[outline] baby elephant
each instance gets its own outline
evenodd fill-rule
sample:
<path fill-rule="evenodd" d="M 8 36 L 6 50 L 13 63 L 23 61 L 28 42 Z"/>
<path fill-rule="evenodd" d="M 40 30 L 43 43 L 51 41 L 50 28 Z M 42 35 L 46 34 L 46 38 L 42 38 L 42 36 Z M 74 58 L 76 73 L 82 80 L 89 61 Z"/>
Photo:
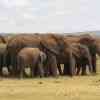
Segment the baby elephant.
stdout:
<path fill-rule="evenodd" d="M 21 79 L 23 76 L 24 68 L 28 66 L 31 68 L 31 74 L 33 78 L 34 74 L 35 73 L 37 72 L 35 72 L 37 68 L 38 69 L 38 73 L 40 77 L 43 77 L 44 75 L 43 63 L 46 61 L 46 54 L 43 52 L 39 50 L 41 49 L 37 48 L 26 47 L 26 48 L 21 49 L 17 56 L 17 65 L 19 66 L 17 66 L 19 73 Z"/>

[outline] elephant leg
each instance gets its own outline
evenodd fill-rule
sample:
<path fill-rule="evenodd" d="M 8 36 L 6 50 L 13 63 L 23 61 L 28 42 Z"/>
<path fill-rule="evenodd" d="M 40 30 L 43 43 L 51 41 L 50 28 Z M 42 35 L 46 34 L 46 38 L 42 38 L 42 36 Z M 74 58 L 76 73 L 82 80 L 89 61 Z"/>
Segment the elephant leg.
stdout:
<path fill-rule="evenodd" d="M 49 75 L 50 70 L 49 66 L 51 66 L 47 64 L 45 65 L 44 66 L 44 76 L 48 77 Z"/>
<path fill-rule="evenodd" d="M 51 55 L 50 56 L 49 62 L 51 71 L 52 76 L 56 77 L 57 75 L 57 61 L 55 56 Z"/>
<path fill-rule="evenodd" d="M 75 64 L 76 66 L 75 62 L 76 64 L 75 59 L 73 56 L 70 58 L 70 69 L 69 67 L 70 72 L 70 76 L 76 75 L 75 74 Z"/>
<path fill-rule="evenodd" d="M 34 66 L 33 70 L 34 74 L 34 76 L 35 78 L 38 74 L 38 65 Z"/>
<path fill-rule="evenodd" d="M 22 79 L 24 77 L 23 72 L 24 72 L 24 68 L 25 67 L 21 66 L 20 73 L 20 79 Z"/>
<path fill-rule="evenodd" d="M 11 61 L 12 61 L 13 73 L 12 71 L 13 75 L 13 76 L 17 76 L 18 74 L 17 61 L 16 55 L 13 55 Z"/>
<path fill-rule="evenodd" d="M 86 64 L 82 64 L 81 68 L 82 66 L 82 71 L 81 75 L 86 75 Z"/>
<path fill-rule="evenodd" d="M 24 74 L 23 76 L 24 72 L 24 70 L 25 64 L 23 60 L 19 57 L 18 56 L 17 63 L 17 67 L 18 69 L 17 70 L 19 74 L 18 75 L 18 76 L 20 79 L 23 78 Z"/>
<path fill-rule="evenodd" d="M 81 67 L 79 66 L 81 65 L 77 65 L 77 70 L 76 75 L 79 75 Z"/>
<path fill-rule="evenodd" d="M 19 73 L 18 72 L 17 62 L 17 58 L 15 56 L 15 65 L 14 63 L 15 67 L 14 66 L 15 70 L 15 75 L 16 77 Z"/>
<path fill-rule="evenodd" d="M 70 75 L 70 69 L 69 71 L 70 67 L 69 69 L 70 65 L 68 61 L 67 63 L 64 64 L 63 75 Z"/>
<path fill-rule="evenodd" d="M 58 70 L 60 75 L 62 75 L 62 71 L 61 66 L 60 64 L 57 64 Z"/>
<path fill-rule="evenodd" d="M 9 74 L 10 77 L 12 75 L 11 62 L 11 57 L 7 52 L 6 57 L 5 61 L 6 59 L 5 64 L 8 70 Z"/>
<path fill-rule="evenodd" d="M 33 65 L 34 66 L 30 66 L 31 72 L 31 77 L 34 77 L 35 76 L 34 72 L 35 74 L 35 66 Z"/>
<path fill-rule="evenodd" d="M 9 74 L 10 77 L 12 74 L 12 70 L 11 65 L 7 62 L 6 66 L 8 70 Z"/>
<path fill-rule="evenodd" d="M 12 74 L 14 77 L 16 73 L 15 64 L 15 58 L 13 54 L 11 57 L 11 63 L 13 71 L 12 69 Z"/>
<path fill-rule="evenodd" d="M 38 67 L 39 73 L 40 78 L 44 76 L 43 64 L 42 63 L 38 63 Z"/>
<path fill-rule="evenodd" d="M 24 69 L 25 65 L 22 63 L 21 63 L 19 71 L 19 73 L 20 71 L 19 76 L 21 80 L 24 76 Z"/>
<path fill-rule="evenodd" d="M 96 56 L 95 54 L 92 58 L 92 66 L 93 68 L 92 67 L 93 73 L 96 73 Z"/>
<path fill-rule="evenodd" d="M 2 75 L 2 55 L 0 55 L 0 75 Z"/>

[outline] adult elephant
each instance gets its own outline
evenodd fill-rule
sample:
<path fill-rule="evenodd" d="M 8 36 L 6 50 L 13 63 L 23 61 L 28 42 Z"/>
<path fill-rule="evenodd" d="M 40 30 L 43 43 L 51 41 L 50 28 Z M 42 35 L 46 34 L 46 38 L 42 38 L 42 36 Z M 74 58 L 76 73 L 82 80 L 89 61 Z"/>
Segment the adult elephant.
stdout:
<path fill-rule="evenodd" d="M 2 69 L 5 63 L 6 59 L 6 44 L 0 44 L 0 75 L 2 75 Z"/>
<path fill-rule="evenodd" d="M 8 67 L 6 66 L 10 65 L 10 56 L 8 56 L 7 48 L 7 44 L 3 44 L 5 43 L 1 44 L 0 45 L 0 75 L 2 75 L 2 69 L 4 66 L 7 67 L 8 69 L 8 71 L 10 71 L 10 67 Z"/>
<path fill-rule="evenodd" d="M 69 43 L 65 43 L 63 40 L 63 36 L 57 35 L 53 35 L 53 38 L 50 39 L 53 39 L 52 44 L 51 44 L 50 40 L 43 39 L 41 42 L 42 47 L 46 49 L 48 52 L 49 50 L 53 52 L 51 53 L 55 55 L 57 60 L 57 64 L 58 66 L 57 65 L 60 74 L 62 75 L 62 72 L 60 64 L 64 64 L 68 62 L 70 67 L 69 68 L 69 75 L 72 76 L 74 75 L 75 65 L 75 58 L 72 52 L 72 48 L 71 48 Z M 56 42 L 53 42 L 54 41 Z"/>
<path fill-rule="evenodd" d="M 75 43 L 71 45 L 73 50 L 73 53 L 75 57 L 76 65 L 77 72 L 75 73 L 78 75 L 80 71 L 80 69 L 82 69 L 82 73 L 80 74 L 85 75 L 86 75 L 86 71 L 85 68 L 86 70 L 86 65 L 88 65 L 90 73 L 91 71 L 92 73 L 92 62 L 91 58 L 92 60 L 91 55 L 87 46 L 81 44 L 77 44 Z"/>
<path fill-rule="evenodd" d="M 96 73 L 96 54 L 99 54 L 100 56 L 100 49 L 99 45 L 97 45 L 96 39 L 92 36 L 88 34 L 83 34 L 85 35 L 74 36 L 68 37 L 70 36 L 65 36 L 64 39 L 65 42 L 69 42 L 71 44 L 75 43 L 79 43 L 88 47 L 90 53 L 92 58 L 92 65 L 93 73 Z"/>
<path fill-rule="evenodd" d="M 7 47 L 8 55 L 10 55 L 11 59 L 10 59 L 12 67 L 13 68 L 12 71 L 9 72 L 13 74 L 12 75 L 16 76 L 17 72 L 17 57 L 16 59 L 17 55 L 17 54 L 22 48 L 27 47 L 39 47 L 40 39 L 39 35 L 35 35 L 29 34 L 30 35 L 26 34 L 21 34 L 11 37 L 9 41 L 8 42 Z"/>
<path fill-rule="evenodd" d="M 7 42 L 5 36 L 0 35 L 0 75 L 2 75 L 2 70 L 3 66 L 6 66 L 7 62 L 7 57 L 6 59 L 7 55 Z"/>

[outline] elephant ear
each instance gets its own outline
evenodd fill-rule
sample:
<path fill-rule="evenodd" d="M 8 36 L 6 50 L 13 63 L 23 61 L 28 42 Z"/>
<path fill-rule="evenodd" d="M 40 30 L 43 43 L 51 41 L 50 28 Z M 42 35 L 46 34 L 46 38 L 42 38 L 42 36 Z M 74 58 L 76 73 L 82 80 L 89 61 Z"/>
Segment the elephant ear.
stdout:
<path fill-rule="evenodd" d="M 59 52 L 58 52 L 55 50 L 48 47 L 45 43 L 41 41 L 40 43 L 41 49 L 42 50 L 45 52 L 49 52 L 55 55 L 55 56 L 59 56 Z"/>
<path fill-rule="evenodd" d="M 80 57 L 80 53 L 79 48 L 80 50 L 79 45 L 81 44 L 72 43 L 74 44 L 71 44 L 72 53 L 74 56 L 79 58 Z"/>
<path fill-rule="evenodd" d="M 64 36 L 58 35 L 52 35 L 52 39 L 53 37 L 57 43 L 59 47 L 59 52 L 61 52 L 65 49 L 67 44 L 64 40 Z"/>

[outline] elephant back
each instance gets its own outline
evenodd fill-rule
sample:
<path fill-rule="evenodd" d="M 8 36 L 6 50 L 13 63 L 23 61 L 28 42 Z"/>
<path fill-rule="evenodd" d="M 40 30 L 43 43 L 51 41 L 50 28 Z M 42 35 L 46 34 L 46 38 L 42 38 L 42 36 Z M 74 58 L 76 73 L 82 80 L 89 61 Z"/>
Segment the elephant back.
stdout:
<path fill-rule="evenodd" d="M 8 43 L 7 48 L 9 52 L 12 52 L 12 50 L 16 53 L 20 51 L 22 48 L 27 47 L 38 47 L 40 42 L 40 36 L 39 35 L 27 34 L 23 35 L 25 34 L 19 34 L 21 35 L 17 35 L 11 38 Z"/>
<path fill-rule="evenodd" d="M 64 41 L 70 43 L 71 44 L 75 43 L 79 43 L 79 39 L 80 40 L 78 36 L 73 37 L 75 36 L 69 37 L 70 36 L 65 36 L 64 39 Z"/>

